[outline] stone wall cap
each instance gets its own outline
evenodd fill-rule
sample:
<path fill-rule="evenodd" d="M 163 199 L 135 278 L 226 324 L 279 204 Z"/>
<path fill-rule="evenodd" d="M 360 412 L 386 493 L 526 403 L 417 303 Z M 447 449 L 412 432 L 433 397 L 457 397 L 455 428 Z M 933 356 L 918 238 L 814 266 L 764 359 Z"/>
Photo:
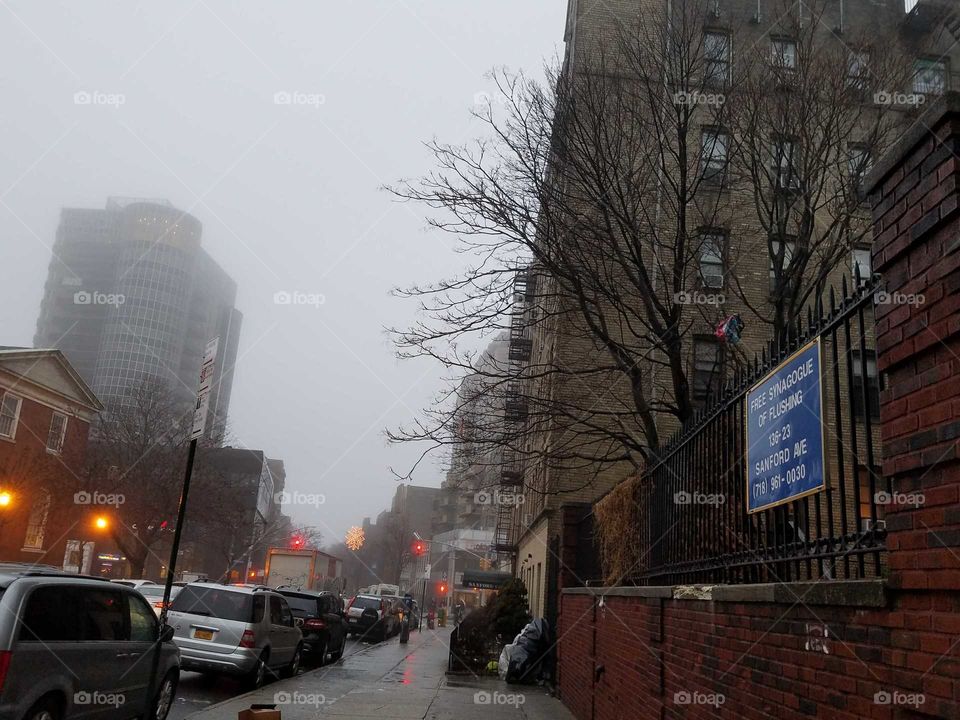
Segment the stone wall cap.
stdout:
<path fill-rule="evenodd" d="M 716 602 L 800 604 L 809 606 L 822 605 L 860 607 L 885 607 L 888 603 L 886 593 L 886 582 L 881 579 L 861 580 L 826 580 L 803 582 L 753 584 L 741 585 L 688 585 L 632 587 L 589 587 L 565 588 L 562 592 L 568 595 L 588 595 L 598 597 L 639 597 Z"/>
<path fill-rule="evenodd" d="M 864 195 L 870 195 L 913 149 L 931 135 L 936 126 L 948 115 L 955 114 L 960 115 L 960 91 L 951 91 L 946 93 L 922 113 L 898 141 L 892 145 L 876 163 L 864 179 L 863 188 Z"/>
<path fill-rule="evenodd" d="M 608 595 L 622 597 L 673 598 L 673 586 L 626 586 L 598 587 L 586 587 L 564 588 L 562 593 L 572 595 L 589 595 L 599 597 Z"/>

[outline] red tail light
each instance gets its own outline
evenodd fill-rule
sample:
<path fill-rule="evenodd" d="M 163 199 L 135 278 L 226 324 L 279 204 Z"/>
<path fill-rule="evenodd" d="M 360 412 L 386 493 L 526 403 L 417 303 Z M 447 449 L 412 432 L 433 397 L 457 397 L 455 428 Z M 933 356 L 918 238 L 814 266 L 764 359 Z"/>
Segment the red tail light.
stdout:
<path fill-rule="evenodd" d="M 254 632 L 248 629 L 244 631 L 242 637 L 240 641 L 239 646 L 245 648 L 255 648 L 255 639 Z"/>
<path fill-rule="evenodd" d="M 312 618 L 305 620 L 304 625 L 305 628 L 320 630 L 327 628 L 326 623 L 323 619 L 315 618 Z"/>
<path fill-rule="evenodd" d="M 9 668 L 12 657 L 12 651 L 0 651 L 0 691 L 2 691 L 7 673 Z"/>

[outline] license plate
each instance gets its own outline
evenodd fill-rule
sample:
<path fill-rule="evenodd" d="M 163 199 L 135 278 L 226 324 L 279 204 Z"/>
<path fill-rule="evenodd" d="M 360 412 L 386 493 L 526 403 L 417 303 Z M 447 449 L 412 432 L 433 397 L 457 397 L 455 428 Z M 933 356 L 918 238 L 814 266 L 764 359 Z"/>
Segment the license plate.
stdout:
<path fill-rule="evenodd" d="M 349 618 L 348 621 L 350 623 L 356 623 L 359 621 L 355 618 Z"/>
<path fill-rule="evenodd" d="M 194 634 L 195 639 L 208 640 L 208 641 L 213 639 L 213 631 L 197 629 Z"/>

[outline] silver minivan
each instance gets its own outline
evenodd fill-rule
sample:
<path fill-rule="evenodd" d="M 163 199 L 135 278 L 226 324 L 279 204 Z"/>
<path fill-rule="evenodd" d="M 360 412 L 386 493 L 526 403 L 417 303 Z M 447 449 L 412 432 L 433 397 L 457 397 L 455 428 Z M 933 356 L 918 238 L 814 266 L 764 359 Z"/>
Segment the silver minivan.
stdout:
<path fill-rule="evenodd" d="M 285 598 L 269 588 L 258 586 L 191 583 L 183 587 L 171 604 L 166 622 L 174 628 L 174 641 L 180 649 L 183 669 L 206 673 L 219 673 L 243 676 L 251 687 L 260 687 L 269 675 L 294 676 L 299 670 L 303 644 L 301 631 L 295 624 L 294 617 Z"/>
<path fill-rule="evenodd" d="M 150 605 L 133 588 L 61 572 L 9 564 L 0 566 L 0 718 L 7 720 L 65 720 L 74 718 L 113 720 L 141 717 L 150 720 L 165 720 L 174 699 L 179 675 L 179 658 L 170 627 L 162 630 Z"/>

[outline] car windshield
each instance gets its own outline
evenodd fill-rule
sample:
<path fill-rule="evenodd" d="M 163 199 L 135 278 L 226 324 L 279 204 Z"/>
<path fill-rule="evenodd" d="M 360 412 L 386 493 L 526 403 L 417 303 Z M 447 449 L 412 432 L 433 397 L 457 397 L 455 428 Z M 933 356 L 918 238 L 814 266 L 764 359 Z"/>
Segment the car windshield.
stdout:
<path fill-rule="evenodd" d="M 355 598 L 352 607 L 364 609 L 371 608 L 379 610 L 381 605 L 381 599 L 372 597 L 358 597 Z"/>
<path fill-rule="evenodd" d="M 294 615 L 298 617 L 302 617 L 308 615 L 316 615 L 318 611 L 317 604 L 317 599 L 314 597 L 307 597 L 292 595 L 284 595 Z"/>
<path fill-rule="evenodd" d="M 252 594 L 213 587 L 188 586 L 184 587 L 171 604 L 172 611 L 236 621 L 251 622 L 253 615 L 253 598 Z"/>

